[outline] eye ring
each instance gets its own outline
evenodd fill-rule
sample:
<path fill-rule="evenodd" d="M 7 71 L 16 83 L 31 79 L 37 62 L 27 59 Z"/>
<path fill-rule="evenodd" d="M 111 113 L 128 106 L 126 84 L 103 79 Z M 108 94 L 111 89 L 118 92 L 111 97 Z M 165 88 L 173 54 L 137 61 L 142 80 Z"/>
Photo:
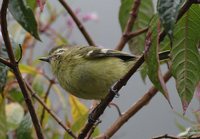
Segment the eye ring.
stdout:
<path fill-rule="evenodd" d="M 56 52 L 61 53 L 65 51 L 66 50 L 61 49 Z"/>

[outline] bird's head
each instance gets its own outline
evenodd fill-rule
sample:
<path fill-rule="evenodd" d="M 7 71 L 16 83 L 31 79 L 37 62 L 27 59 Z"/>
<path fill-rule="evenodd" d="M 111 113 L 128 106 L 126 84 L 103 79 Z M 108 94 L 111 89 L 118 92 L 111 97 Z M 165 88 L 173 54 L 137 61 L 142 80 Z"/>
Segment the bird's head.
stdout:
<path fill-rule="evenodd" d="M 64 56 L 66 51 L 67 51 L 67 48 L 62 46 L 58 46 L 60 47 L 56 47 L 51 50 L 48 55 L 49 56 L 43 57 L 42 57 L 38 60 L 44 61 L 50 63 L 50 64 L 59 62 Z"/>

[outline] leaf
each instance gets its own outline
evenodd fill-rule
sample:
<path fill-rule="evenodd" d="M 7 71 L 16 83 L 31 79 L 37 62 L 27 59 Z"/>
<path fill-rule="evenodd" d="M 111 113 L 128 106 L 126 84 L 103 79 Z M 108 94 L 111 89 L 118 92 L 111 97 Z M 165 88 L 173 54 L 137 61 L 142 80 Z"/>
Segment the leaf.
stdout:
<path fill-rule="evenodd" d="M 21 26 L 33 36 L 37 39 L 40 40 L 40 38 L 38 34 L 38 29 L 36 20 L 32 11 L 31 8 L 26 6 L 23 0 L 13 0 L 9 1 L 8 10 L 9 8 L 9 10 L 13 16 Z"/>
<path fill-rule="evenodd" d="M 31 8 L 32 11 L 34 11 L 36 7 L 36 0 L 25 0 L 27 6 Z"/>
<path fill-rule="evenodd" d="M 43 85 L 44 81 L 41 75 L 38 74 L 38 76 L 37 74 L 33 81 L 32 86 L 34 91 L 37 92 L 37 93 L 40 97 L 43 93 L 44 95 L 44 83 Z"/>
<path fill-rule="evenodd" d="M 32 134 L 32 122 L 31 118 L 29 114 L 26 114 L 20 124 L 16 131 L 16 135 L 17 139 L 33 139 Z"/>
<path fill-rule="evenodd" d="M 2 93 L 4 89 L 5 83 L 6 85 L 7 77 L 8 70 L 9 68 L 8 67 L 1 63 L 0 64 L 0 93 Z M 0 42 L 0 57 L 2 57 L 7 58 L 7 54 L 6 50 L 5 45 Z"/>
<path fill-rule="evenodd" d="M 8 94 L 9 94 L 11 99 L 14 101 L 21 103 L 24 102 L 24 98 L 22 94 L 21 90 L 18 89 L 20 88 L 14 88 L 10 90 Z"/>
<path fill-rule="evenodd" d="M 19 68 L 21 72 L 21 73 L 32 74 L 30 75 L 35 75 L 39 74 L 39 71 L 34 67 L 27 65 L 23 64 L 19 64 Z"/>
<path fill-rule="evenodd" d="M 190 7 L 190 8 L 181 19 L 176 26 L 174 32 L 174 38 L 173 43 L 174 45 L 171 52 L 172 68 L 172 74 L 176 80 L 176 84 L 178 92 L 182 102 L 183 110 L 185 112 L 194 94 L 195 89 L 197 85 L 200 80 L 200 55 L 197 48 L 197 44 L 199 40 L 200 36 L 200 32 L 199 32 L 198 28 L 200 28 L 200 9 L 199 5 L 194 5 Z"/>
<path fill-rule="evenodd" d="M 0 96 L 0 122 L 1 120 L 0 125 L 0 130 L 1 128 L 0 133 L 0 138 L 2 139 L 6 139 L 7 127 L 6 121 L 5 106 L 5 102 L 1 95 Z"/>
<path fill-rule="evenodd" d="M 179 8 L 183 1 L 184 0 L 158 0 L 157 3 L 157 9 L 160 20 L 163 26 L 165 31 L 169 36 L 171 38 L 172 38 L 174 25 L 175 25 L 178 14 Z"/>
<path fill-rule="evenodd" d="M 22 120 L 24 115 L 24 111 L 22 106 L 20 104 L 16 103 L 9 103 L 11 104 L 7 104 L 5 108 L 6 110 L 6 116 L 7 126 L 9 131 L 15 130 L 19 125 Z"/>
<path fill-rule="evenodd" d="M 88 114 L 88 108 L 82 103 L 78 100 L 79 99 L 71 95 L 69 95 L 69 101 L 71 109 L 71 114 L 74 121 L 78 121 L 76 120 L 80 119 L 80 117 L 86 114 L 87 112 Z"/>
<path fill-rule="evenodd" d="M 144 28 L 148 27 L 149 22 L 152 17 L 154 13 L 154 10 L 152 0 L 143 0 L 145 1 L 141 1 L 140 7 L 138 13 L 137 18 L 134 25 L 133 30 L 134 31 L 136 31 L 140 29 L 144 29 Z M 128 19 L 130 15 L 131 8 L 133 1 L 134 0 L 121 0 L 121 4 L 119 12 L 119 22 L 121 26 L 123 32 L 126 25 Z M 144 50 L 145 34 L 145 33 L 134 38 L 129 41 L 129 48 L 130 50 L 133 54 L 138 55 L 142 54 Z"/>
<path fill-rule="evenodd" d="M 160 21 L 159 21 L 157 17 L 156 17 L 154 18 L 153 18 L 150 24 L 150 27 L 148 32 L 147 35 L 145 47 L 145 59 L 147 66 L 148 70 L 147 73 L 149 77 L 149 78 L 157 89 L 163 94 L 168 101 L 171 107 L 171 104 L 169 100 L 169 97 L 166 85 L 163 78 L 160 68 L 159 55 L 159 35 L 161 31 Z"/>

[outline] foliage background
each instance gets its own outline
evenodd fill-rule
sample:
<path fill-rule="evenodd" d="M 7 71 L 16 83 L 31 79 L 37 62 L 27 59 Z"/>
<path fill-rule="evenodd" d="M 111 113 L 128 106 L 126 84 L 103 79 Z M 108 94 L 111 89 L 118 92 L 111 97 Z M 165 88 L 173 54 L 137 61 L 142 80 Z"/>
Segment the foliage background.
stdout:
<path fill-rule="evenodd" d="M 130 138 L 134 135 L 135 138 L 147 138 L 161 134 L 175 134 L 180 133 L 178 129 L 175 125 L 176 119 L 184 125 L 188 126 L 189 124 L 178 117 L 169 106 L 167 102 L 161 94 L 157 94 L 150 103 L 128 122 L 113 138 Z M 85 24 L 85 25 L 89 32 L 97 43 L 97 44 L 107 48 L 114 48 L 119 39 L 121 34 L 121 30 L 119 25 L 118 16 L 118 12 L 120 4 L 120 1 L 112 0 L 108 1 L 104 0 L 99 1 L 87 0 L 87 2 L 80 0 L 75 1 L 70 1 L 70 5 L 74 8 L 80 8 L 83 13 L 94 11 L 98 14 L 99 20 L 95 22 L 89 22 Z M 132 78 L 128 83 L 120 92 L 120 97 L 113 100 L 118 104 L 122 111 L 126 109 L 134 102 L 140 98 L 148 89 L 152 84 L 147 80 L 145 86 L 141 79 L 138 71 Z M 167 84 L 170 94 L 171 101 L 175 111 L 182 112 L 182 108 L 177 93 L 174 92 L 175 88 L 175 83 L 172 78 Z M 117 116 L 116 110 L 112 108 L 113 109 L 107 109 L 105 113 L 102 117 L 103 121 L 99 126 L 102 133 L 112 122 Z M 45 54 L 42 50 L 46 51 L 50 49 L 48 47 L 49 43 L 49 39 L 42 35 L 41 38 L 44 41 L 40 42 L 37 42 L 37 49 L 33 59 L 35 59 Z M 74 42 L 78 44 L 87 44 L 78 29 L 75 27 L 72 35 L 69 39 L 70 42 Z M 191 109 L 197 109 L 199 105 L 197 100 L 193 99 L 187 112 L 185 116 L 195 119 L 191 113 Z M 52 99 L 52 109 L 57 109 L 57 106 L 60 105 L 57 99 Z M 53 0 L 49 0 L 49 3 L 53 3 L 57 9 L 62 9 L 61 5 Z M 66 22 L 61 17 L 58 22 L 52 26 L 57 27 L 62 24 Z M 45 63 L 44 67 L 47 74 L 50 74 L 49 66 Z M 64 118 L 62 114 L 66 111 L 61 108 L 58 111 L 60 117 Z M 84 100 L 80 100 L 88 106 L 90 105 L 90 102 Z M 53 92 L 50 94 L 50 98 L 57 98 Z M 46 11 L 45 7 L 43 15 Z M 126 48 L 125 51 L 129 51 Z M 161 67 L 164 69 L 167 67 Z"/>

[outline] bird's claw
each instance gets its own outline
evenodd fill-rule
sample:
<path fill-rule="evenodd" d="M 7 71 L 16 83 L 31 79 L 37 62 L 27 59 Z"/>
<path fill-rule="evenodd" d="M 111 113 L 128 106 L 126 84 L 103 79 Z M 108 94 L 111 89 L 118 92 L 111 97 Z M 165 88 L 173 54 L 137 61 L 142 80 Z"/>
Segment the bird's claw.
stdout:
<path fill-rule="evenodd" d="M 115 83 L 111 88 L 111 92 L 114 93 L 116 98 L 118 98 L 120 96 L 117 89 L 115 89 Z"/>

